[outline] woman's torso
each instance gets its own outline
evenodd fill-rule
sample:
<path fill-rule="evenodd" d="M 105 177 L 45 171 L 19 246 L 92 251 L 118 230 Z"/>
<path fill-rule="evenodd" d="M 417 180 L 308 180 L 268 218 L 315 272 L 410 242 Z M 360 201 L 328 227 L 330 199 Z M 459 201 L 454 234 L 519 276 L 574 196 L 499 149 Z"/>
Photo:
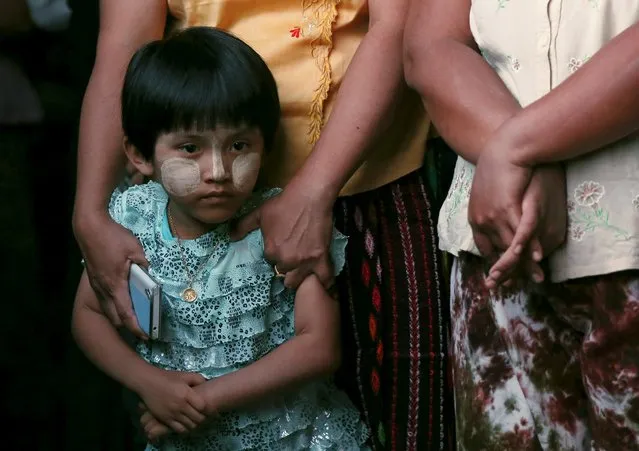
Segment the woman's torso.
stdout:
<path fill-rule="evenodd" d="M 639 20 L 639 0 L 542 0 L 534 1 L 512 0 L 473 0 L 470 21 L 473 35 L 485 59 L 495 70 L 510 91 L 524 107 L 542 97 L 576 71 L 608 41 Z M 557 281 L 619 271 L 639 267 L 639 139 L 629 138 L 599 151 L 566 163 L 569 227 L 565 245 L 553 254 L 551 262 L 553 280 Z M 459 158 L 452 185 L 443 207 L 439 225 L 440 242 L 443 249 L 456 254 L 463 251 L 477 253 L 467 219 L 468 198 L 475 166 Z"/>
<path fill-rule="evenodd" d="M 178 20 L 177 28 L 202 25 L 219 27 L 236 35 L 256 50 L 268 64 L 277 82 L 282 106 L 282 128 L 276 148 L 267 160 L 264 172 L 269 186 L 284 186 L 304 162 L 333 106 L 336 94 L 349 64 L 368 29 L 368 10 L 366 0 L 266 0 L 262 1 L 222 0 L 168 0 L 170 11 Z M 370 190 L 395 180 L 420 167 L 422 163 L 428 125 L 419 97 L 415 93 L 406 91 L 393 116 L 389 129 L 378 137 L 369 152 L 366 161 L 345 187 L 342 194 L 350 194 Z M 326 99 L 322 101 L 322 91 L 326 89 Z"/>

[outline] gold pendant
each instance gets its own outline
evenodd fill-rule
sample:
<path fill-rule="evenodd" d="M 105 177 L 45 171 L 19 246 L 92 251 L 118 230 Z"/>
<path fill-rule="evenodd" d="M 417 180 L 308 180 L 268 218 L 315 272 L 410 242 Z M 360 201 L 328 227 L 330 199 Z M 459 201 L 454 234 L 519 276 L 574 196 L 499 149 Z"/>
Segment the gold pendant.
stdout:
<path fill-rule="evenodd" d="M 193 302 L 197 300 L 198 295 L 196 291 L 192 288 L 188 286 L 181 294 L 181 298 L 186 302 L 192 303 Z"/>

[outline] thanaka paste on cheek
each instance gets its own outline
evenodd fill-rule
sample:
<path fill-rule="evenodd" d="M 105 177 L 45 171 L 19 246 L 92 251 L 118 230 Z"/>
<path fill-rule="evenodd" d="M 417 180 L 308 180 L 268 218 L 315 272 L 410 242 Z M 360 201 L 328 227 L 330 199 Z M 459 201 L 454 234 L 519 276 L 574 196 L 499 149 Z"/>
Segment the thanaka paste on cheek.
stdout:
<path fill-rule="evenodd" d="M 234 159 L 232 166 L 232 178 L 235 189 L 240 192 L 249 192 L 253 190 L 259 174 L 261 159 L 261 154 L 252 151 L 251 153 L 241 154 Z"/>
<path fill-rule="evenodd" d="M 160 170 L 162 183 L 167 192 L 178 197 L 183 197 L 193 193 L 201 183 L 200 172 L 199 165 L 194 161 L 189 159 L 177 157 L 166 159 L 162 164 Z"/>

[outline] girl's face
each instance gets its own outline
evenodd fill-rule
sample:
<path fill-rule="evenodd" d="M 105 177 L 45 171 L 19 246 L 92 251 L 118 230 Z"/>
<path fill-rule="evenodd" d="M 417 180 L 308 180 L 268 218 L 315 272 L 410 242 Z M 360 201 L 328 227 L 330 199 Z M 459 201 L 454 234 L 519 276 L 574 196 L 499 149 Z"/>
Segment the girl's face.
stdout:
<path fill-rule="evenodd" d="M 251 194 L 257 181 L 264 149 L 264 143 L 262 135 L 258 128 L 240 127 L 224 127 L 220 126 L 213 130 L 205 131 L 187 131 L 173 132 L 160 135 L 156 143 L 153 161 L 153 177 L 162 184 L 170 196 L 173 215 L 182 222 L 191 218 L 194 224 L 199 224 L 203 230 L 193 230 L 193 234 L 203 233 L 212 226 L 231 219 Z"/>

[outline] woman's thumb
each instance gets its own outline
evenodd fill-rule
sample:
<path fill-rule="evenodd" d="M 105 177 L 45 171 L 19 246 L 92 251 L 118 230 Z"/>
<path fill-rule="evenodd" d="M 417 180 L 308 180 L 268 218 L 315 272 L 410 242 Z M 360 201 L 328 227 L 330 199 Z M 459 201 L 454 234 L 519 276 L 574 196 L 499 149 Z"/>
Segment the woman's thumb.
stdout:
<path fill-rule="evenodd" d="M 148 260 L 147 260 L 143 249 L 140 243 L 136 238 L 135 246 L 129 252 L 129 257 L 128 257 L 130 261 L 139 265 L 147 269 L 149 265 Z"/>

